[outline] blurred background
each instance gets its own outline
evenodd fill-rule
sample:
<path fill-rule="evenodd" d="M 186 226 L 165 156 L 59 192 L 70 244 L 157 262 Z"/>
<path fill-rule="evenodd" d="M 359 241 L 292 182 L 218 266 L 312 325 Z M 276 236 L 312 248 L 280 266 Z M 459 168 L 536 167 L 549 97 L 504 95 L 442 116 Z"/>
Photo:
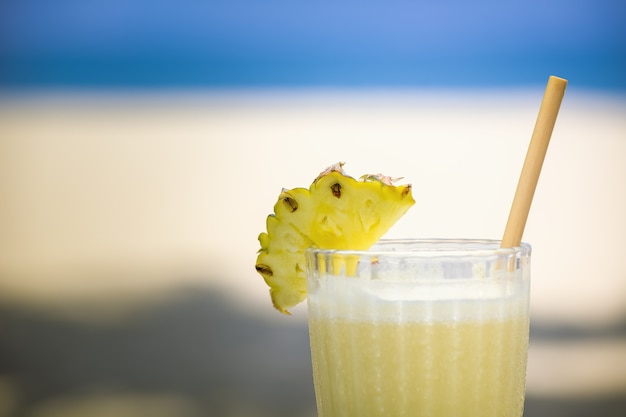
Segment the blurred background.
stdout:
<path fill-rule="evenodd" d="M 523 239 L 533 244 L 532 320 L 526 416 L 623 416 L 626 409 L 626 104 L 626 7 L 622 1 L 412 1 L 193 0 L 29 1 L 0 1 L 0 417 L 146 416 L 307 417 L 316 416 L 304 304 L 287 317 L 272 310 L 266 286 L 254 268 L 259 235 L 282 187 L 307 186 L 324 167 L 341 160 L 351 175 L 382 172 L 412 184 L 417 203 L 388 236 L 500 238 L 548 76 L 557 75 L 570 80 Z"/>

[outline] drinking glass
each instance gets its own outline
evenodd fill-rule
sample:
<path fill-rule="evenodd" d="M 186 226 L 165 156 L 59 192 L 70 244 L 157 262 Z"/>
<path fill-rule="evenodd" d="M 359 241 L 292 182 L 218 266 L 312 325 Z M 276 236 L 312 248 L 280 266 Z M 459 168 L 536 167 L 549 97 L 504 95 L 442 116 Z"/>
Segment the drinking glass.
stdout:
<path fill-rule="evenodd" d="M 315 391 L 319 417 L 398 417 L 402 416 L 481 417 L 520 417 L 523 412 L 529 327 L 530 244 L 522 243 L 519 247 L 502 249 L 497 240 L 440 239 L 408 240 L 382 240 L 368 251 L 308 249 L 307 254 L 307 304 Z"/>

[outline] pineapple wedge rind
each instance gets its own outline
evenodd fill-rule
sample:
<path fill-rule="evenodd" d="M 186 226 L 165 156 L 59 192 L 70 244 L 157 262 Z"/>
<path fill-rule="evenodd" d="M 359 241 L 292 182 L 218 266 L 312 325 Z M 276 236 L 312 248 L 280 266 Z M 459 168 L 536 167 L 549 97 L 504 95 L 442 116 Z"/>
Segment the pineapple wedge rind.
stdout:
<path fill-rule="evenodd" d="M 274 214 L 269 215 L 266 222 L 267 232 L 259 235 L 260 248 L 255 267 L 270 288 L 271 299 L 274 307 L 282 313 L 289 314 L 287 309 L 303 301 L 306 297 L 305 258 L 304 252 L 308 248 L 365 250 L 378 241 L 415 202 L 412 196 L 410 185 L 395 186 L 392 178 L 381 175 L 366 175 L 357 180 L 345 174 L 340 163 L 328 168 L 320 174 L 309 188 L 282 189 L 274 209 Z"/>

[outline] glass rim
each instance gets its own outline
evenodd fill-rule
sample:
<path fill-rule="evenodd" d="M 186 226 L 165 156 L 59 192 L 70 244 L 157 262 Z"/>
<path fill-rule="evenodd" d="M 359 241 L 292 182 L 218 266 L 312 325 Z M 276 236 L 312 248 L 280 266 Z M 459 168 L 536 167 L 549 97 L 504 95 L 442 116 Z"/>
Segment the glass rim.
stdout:
<path fill-rule="evenodd" d="M 487 256 L 509 256 L 515 254 L 530 256 L 532 248 L 528 242 L 521 242 L 519 246 L 504 248 L 500 247 L 501 240 L 495 239 L 451 238 L 385 238 L 378 241 L 369 249 L 363 250 L 341 249 L 327 249 L 312 247 L 306 249 L 306 254 L 324 255 L 381 256 L 404 257 L 408 256 L 417 258 L 440 257 Z M 397 249 L 399 245 L 413 245 L 412 249 Z"/>

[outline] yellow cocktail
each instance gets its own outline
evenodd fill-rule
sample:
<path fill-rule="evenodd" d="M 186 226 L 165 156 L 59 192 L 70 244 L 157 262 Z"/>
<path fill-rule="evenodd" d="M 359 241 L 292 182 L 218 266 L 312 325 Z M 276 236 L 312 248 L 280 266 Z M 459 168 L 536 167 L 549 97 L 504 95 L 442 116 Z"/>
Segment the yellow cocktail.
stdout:
<path fill-rule="evenodd" d="M 313 368 L 319 417 L 479 416 L 484 417 L 521 416 L 523 409 L 529 324 L 528 301 L 530 246 L 500 250 L 496 241 L 387 241 L 365 252 L 329 251 L 308 251 L 308 306 Z"/>

